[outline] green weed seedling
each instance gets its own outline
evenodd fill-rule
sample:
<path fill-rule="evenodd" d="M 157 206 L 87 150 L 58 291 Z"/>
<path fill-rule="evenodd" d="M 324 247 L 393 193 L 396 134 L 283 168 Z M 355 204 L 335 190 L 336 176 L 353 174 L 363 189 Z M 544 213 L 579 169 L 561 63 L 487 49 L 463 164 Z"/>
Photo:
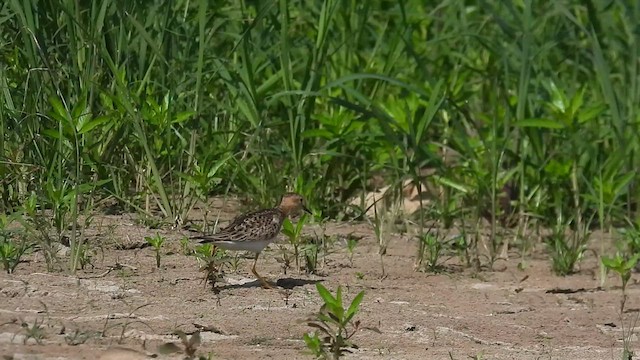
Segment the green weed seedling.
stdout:
<path fill-rule="evenodd" d="M 165 238 L 158 234 L 154 235 L 156 236 L 150 237 L 145 237 L 145 241 L 153 247 L 155 252 L 156 266 L 158 268 L 160 268 L 161 260 L 161 249 L 164 243 L 165 239 Z"/>
<path fill-rule="evenodd" d="M 312 274 L 316 272 L 318 264 L 318 257 L 320 250 L 319 245 L 313 242 L 305 243 L 302 249 L 304 254 L 305 262 L 305 269 L 307 273 Z"/>
<path fill-rule="evenodd" d="M 65 334 L 64 339 L 66 344 L 70 346 L 76 346 L 84 344 L 90 339 L 99 336 L 100 333 L 83 331 L 79 329 L 75 329 L 73 332 L 69 332 Z"/>
<path fill-rule="evenodd" d="M 630 279 L 632 270 L 636 265 L 640 259 L 640 252 L 631 257 L 627 258 L 618 253 L 615 257 L 611 258 L 603 256 L 601 260 L 604 266 L 610 271 L 614 271 L 620 276 L 622 283 L 622 291 L 624 295 L 625 293 L 627 284 Z"/>
<path fill-rule="evenodd" d="M 425 233 L 418 239 L 422 244 L 419 248 L 424 252 L 418 255 L 421 260 L 420 263 L 424 263 L 426 270 L 430 272 L 436 273 L 443 269 L 439 261 L 443 253 L 443 245 L 441 241 L 437 236 L 430 233 Z"/>
<path fill-rule="evenodd" d="M 346 245 L 350 267 L 353 267 L 353 257 L 355 249 L 358 243 L 358 239 L 351 236 L 349 236 L 346 241 Z"/>
<path fill-rule="evenodd" d="M 564 276 L 574 273 L 576 265 L 582 260 L 587 249 L 587 244 L 589 237 L 588 230 L 581 231 L 577 231 L 573 234 L 568 236 L 564 234 L 564 230 L 568 225 L 557 224 L 554 228 L 554 230 L 550 237 L 546 242 L 551 254 L 552 268 L 557 275 Z"/>
<path fill-rule="evenodd" d="M 44 339 L 46 335 L 43 325 L 44 320 L 39 322 L 37 318 L 32 325 L 30 325 L 24 321 L 21 326 L 24 330 L 25 334 L 24 343 L 25 345 L 30 338 L 35 340 L 38 345 L 42 345 Z"/>
<path fill-rule="evenodd" d="M 294 254 L 294 260 L 298 271 L 300 270 L 299 261 L 300 251 L 300 247 L 302 244 L 301 238 L 302 230 L 307 220 L 307 214 L 302 214 L 299 219 L 295 225 L 288 219 L 285 219 L 283 224 L 282 231 L 288 238 L 290 244 L 292 245 Z"/>
<path fill-rule="evenodd" d="M 640 219 L 635 223 L 631 223 L 629 228 L 622 229 L 619 231 L 623 238 L 622 247 L 621 252 L 628 254 L 640 254 Z"/>
<path fill-rule="evenodd" d="M 622 360 L 630 360 L 633 356 L 633 352 L 630 348 L 631 337 L 634 326 L 631 326 L 630 329 L 625 329 L 624 322 L 622 318 L 624 311 L 627 298 L 626 287 L 631 277 L 631 272 L 640 259 L 640 252 L 630 257 L 626 257 L 617 252 L 615 257 L 611 258 L 604 256 L 601 259 L 602 264 L 606 267 L 607 272 L 612 271 L 616 272 L 620 277 L 622 284 L 621 288 L 622 296 L 620 307 L 620 314 L 622 326 L 623 340 L 623 353 Z"/>
<path fill-rule="evenodd" d="M 88 265 L 94 266 L 92 262 L 95 251 L 91 248 L 90 244 L 84 242 L 76 245 L 76 254 L 78 265 L 80 269 L 84 269 Z"/>
<path fill-rule="evenodd" d="M 54 262 L 57 260 L 54 241 L 50 233 L 51 224 L 48 221 L 41 210 L 41 206 L 36 195 L 33 191 L 23 204 L 23 217 L 26 230 L 33 240 L 35 248 L 43 253 L 48 271 L 53 270 Z"/>
<path fill-rule="evenodd" d="M 180 246 L 182 254 L 186 256 L 192 254 L 192 251 L 190 247 L 190 242 L 188 238 L 186 237 L 184 237 L 180 239 Z"/>
<path fill-rule="evenodd" d="M 278 247 L 278 251 L 280 254 L 280 256 L 276 258 L 276 261 L 281 264 L 281 268 L 282 268 L 284 274 L 286 275 L 289 268 L 291 268 L 291 257 L 293 256 L 291 252 L 284 245 L 280 244 Z"/>
<path fill-rule="evenodd" d="M 217 274 L 221 271 L 221 267 L 228 262 L 225 250 L 216 247 L 210 243 L 197 245 L 194 251 L 194 255 L 200 266 L 200 271 L 206 272 L 205 278 L 205 284 L 207 280 L 211 282 L 214 287 L 217 278 Z"/>
<path fill-rule="evenodd" d="M 30 247 L 23 242 L 17 245 L 14 241 L 8 239 L 0 240 L 0 262 L 2 262 L 3 267 L 5 271 L 9 274 L 13 273 L 15 269 L 20 262 L 23 255 L 28 251 Z"/>
<path fill-rule="evenodd" d="M 31 246 L 30 244 L 23 240 L 19 241 L 13 238 L 13 234 L 7 227 L 13 219 L 13 216 L 7 216 L 5 213 L 0 216 L 0 261 L 4 269 L 8 274 L 13 273 L 15 269 L 20 262 L 23 255 L 30 250 Z"/>
<path fill-rule="evenodd" d="M 357 349 L 357 346 L 350 341 L 353 336 L 360 328 L 360 320 L 353 321 L 354 316 L 358 313 L 360 304 L 364 296 L 364 290 L 358 293 L 346 309 L 343 307 L 342 291 L 339 285 L 335 297 L 321 284 L 317 282 L 316 287 L 318 292 L 324 303 L 321 307 L 318 313 L 314 314 L 306 321 L 308 326 L 316 329 L 315 332 L 305 334 L 303 338 L 307 347 L 317 359 L 338 359 L 345 353 L 350 353 L 352 349 Z M 373 329 L 368 329 L 380 332 L 376 329 Z"/>

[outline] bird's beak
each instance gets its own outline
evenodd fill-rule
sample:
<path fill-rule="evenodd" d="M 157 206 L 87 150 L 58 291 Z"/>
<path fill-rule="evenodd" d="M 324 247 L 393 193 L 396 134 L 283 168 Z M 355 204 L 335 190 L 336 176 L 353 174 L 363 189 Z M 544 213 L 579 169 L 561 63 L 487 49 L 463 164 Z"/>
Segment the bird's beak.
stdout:
<path fill-rule="evenodd" d="M 312 213 L 306 206 L 302 205 L 302 209 L 309 214 L 312 215 Z"/>

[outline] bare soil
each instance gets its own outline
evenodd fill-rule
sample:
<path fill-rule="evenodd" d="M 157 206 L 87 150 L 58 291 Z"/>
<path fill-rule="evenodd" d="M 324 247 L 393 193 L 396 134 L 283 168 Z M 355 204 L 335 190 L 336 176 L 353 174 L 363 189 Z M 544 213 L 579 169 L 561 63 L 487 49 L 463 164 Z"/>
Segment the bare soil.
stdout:
<path fill-rule="evenodd" d="M 522 260 L 516 248 L 509 251 L 509 260 L 498 261 L 493 270 L 473 271 L 462 266 L 457 256 L 449 259 L 442 274 L 432 274 L 414 271 L 416 241 L 394 234 L 384 259 L 384 277 L 373 231 L 369 224 L 329 223 L 325 233 L 330 236 L 352 234 L 361 236 L 351 263 L 343 240 L 334 243 L 329 255 L 320 258 L 317 275 L 289 269 L 286 274 L 277 259 L 284 239 L 266 249 L 259 258 L 258 271 L 279 285 L 275 290 L 262 289 L 250 273 L 251 254 L 238 253 L 240 261 L 236 273 L 228 269 L 215 291 L 205 283 L 195 258 L 183 254 L 179 240 L 188 232 L 176 230 L 153 230 L 135 223 L 133 215 L 104 215 L 96 218 L 86 233 L 87 239 L 98 252 L 90 266 L 73 276 L 63 272 L 47 272 L 42 254 L 34 253 L 11 274 L 0 273 L 0 353 L 7 359 L 134 359 L 154 354 L 163 342 L 176 341 L 175 328 L 191 334 L 200 327 L 202 342 L 197 353 L 217 359 L 311 359 L 302 340 L 303 334 L 311 330 L 302 320 L 319 309 L 321 303 L 314 284 L 319 281 L 333 292 L 340 284 L 348 302 L 361 290 L 366 291 L 358 318 L 364 326 L 376 327 L 380 333 L 361 329 L 352 339 L 359 347 L 349 358 L 368 359 L 621 359 L 623 331 L 637 322 L 640 312 L 640 289 L 637 272 L 629 283 L 626 311 L 620 316 L 620 281 L 611 273 L 601 288 L 597 259 L 590 251 L 575 275 L 561 278 L 552 274 L 548 257 L 542 249 L 534 251 L 521 271 L 517 266 Z M 160 269 L 156 269 L 153 249 L 135 247 L 157 231 L 168 239 L 164 247 Z M 629 339 L 632 350 L 640 348 L 637 327 Z M 223 214 L 222 225 L 237 212 L 233 210 Z M 317 234 L 319 227 L 307 226 L 305 233 Z M 39 329 L 38 341 L 29 335 L 30 329 Z M 592 244 L 605 240 L 594 235 Z"/>

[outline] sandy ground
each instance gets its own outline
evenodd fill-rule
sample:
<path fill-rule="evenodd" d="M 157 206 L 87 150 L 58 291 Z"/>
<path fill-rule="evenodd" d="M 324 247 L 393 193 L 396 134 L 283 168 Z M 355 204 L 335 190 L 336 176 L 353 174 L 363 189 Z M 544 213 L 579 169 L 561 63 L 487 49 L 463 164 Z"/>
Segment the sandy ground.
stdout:
<path fill-rule="evenodd" d="M 577 274 L 562 278 L 552 274 L 548 258 L 542 250 L 534 253 L 523 270 L 518 269 L 520 258 L 515 248 L 510 253 L 511 260 L 497 263 L 497 270 L 475 273 L 457 266 L 457 257 L 448 261 L 450 271 L 438 275 L 414 271 L 415 241 L 399 236 L 392 237 L 384 262 L 386 276 L 382 277 L 378 249 L 371 226 L 364 224 L 327 224 L 326 235 L 354 234 L 360 237 L 351 265 L 343 240 L 336 241 L 329 254 L 320 258 L 317 275 L 289 269 L 285 275 L 277 259 L 280 255 L 279 244 L 272 244 L 261 256 L 257 270 L 281 286 L 272 290 L 262 289 L 250 274 L 251 254 L 238 253 L 239 265 L 235 273 L 228 268 L 216 291 L 203 282 L 195 257 L 182 254 L 179 240 L 186 231 L 160 230 L 168 240 L 163 250 L 161 269 L 156 269 L 153 249 L 149 248 L 121 249 L 126 242 L 139 243 L 157 232 L 134 222 L 129 215 L 105 215 L 97 218 L 86 236 L 98 251 L 91 266 L 73 276 L 63 272 L 47 272 L 42 256 L 33 253 L 13 274 L 0 273 L 0 353 L 7 359 L 122 359 L 146 358 L 116 348 L 134 349 L 148 355 L 154 354 L 161 343 L 176 340 L 175 328 L 190 334 L 201 327 L 202 343 L 197 353 L 215 359 L 292 359 L 311 358 L 302 340 L 303 334 L 311 330 L 302 320 L 319 309 L 321 302 L 314 285 L 318 280 L 333 292 L 341 284 L 348 302 L 362 289 L 365 293 L 358 318 L 363 326 L 376 327 L 380 333 L 361 329 L 351 340 L 360 347 L 348 358 L 376 359 L 621 359 L 622 332 L 638 321 L 640 311 L 640 289 L 637 272 L 629 283 L 626 312 L 620 317 L 620 282 L 612 273 L 601 288 L 597 260 L 590 252 Z M 630 338 L 632 350 L 640 348 L 637 328 Z M 30 329 L 39 329 L 39 343 L 27 335 Z M 305 232 L 314 233 L 312 225 Z"/>

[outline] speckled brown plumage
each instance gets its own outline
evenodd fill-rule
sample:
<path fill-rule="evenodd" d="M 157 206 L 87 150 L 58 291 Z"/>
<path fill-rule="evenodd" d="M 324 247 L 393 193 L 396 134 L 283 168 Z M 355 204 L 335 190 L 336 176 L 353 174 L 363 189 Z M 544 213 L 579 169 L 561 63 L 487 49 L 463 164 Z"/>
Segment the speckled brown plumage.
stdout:
<path fill-rule="evenodd" d="M 238 242 L 257 241 L 263 241 L 272 239 L 277 236 L 281 229 L 284 220 L 286 216 L 283 211 L 278 208 L 266 209 L 244 214 L 237 217 L 227 226 L 215 234 L 208 236 L 202 236 L 203 243 L 209 242 L 232 241 Z"/>
<path fill-rule="evenodd" d="M 255 268 L 259 255 L 263 249 L 276 239 L 281 230 L 284 219 L 288 216 L 298 214 L 301 210 L 311 213 L 304 205 L 303 197 L 295 193 L 287 193 L 282 198 L 280 204 L 276 207 L 243 214 L 235 218 L 229 225 L 212 235 L 206 235 L 195 237 L 201 239 L 200 243 L 212 243 L 221 248 L 231 250 L 244 250 L 256 253 L 252 269 L 253 274 L 257 276 L 262 283 L 263 287 L 270 288 L 271 286 L 256 272 Z"/>

